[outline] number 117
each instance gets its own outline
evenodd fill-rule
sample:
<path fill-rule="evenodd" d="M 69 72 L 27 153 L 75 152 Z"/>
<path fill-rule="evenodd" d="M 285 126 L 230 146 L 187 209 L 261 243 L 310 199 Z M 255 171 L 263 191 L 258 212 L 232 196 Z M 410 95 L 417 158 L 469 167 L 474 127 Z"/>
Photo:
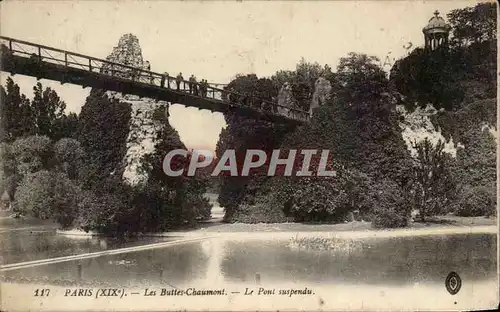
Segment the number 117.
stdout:
<path fill-rule="evenodd" d="M 50 290 L 51 289 L 36 289 L 34 293 L 34 296 L 49 296 Z"/>

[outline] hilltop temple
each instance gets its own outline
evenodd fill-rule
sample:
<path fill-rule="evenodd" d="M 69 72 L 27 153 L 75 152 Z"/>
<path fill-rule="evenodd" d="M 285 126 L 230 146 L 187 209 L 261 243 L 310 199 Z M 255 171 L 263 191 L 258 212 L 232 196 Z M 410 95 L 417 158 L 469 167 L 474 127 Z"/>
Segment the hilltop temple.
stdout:
<path fill-rule="evenodd" d="M 425 39 L 425 46 L 426 50 L 435 51 L 439 46 L 448 46 L 448 39 L 451 26 L 445 22 L 443 18 L 439 16 L 439 11 L 436 10 L 433 17 L 429 21 L 427 25 L 422 29 Z"/>

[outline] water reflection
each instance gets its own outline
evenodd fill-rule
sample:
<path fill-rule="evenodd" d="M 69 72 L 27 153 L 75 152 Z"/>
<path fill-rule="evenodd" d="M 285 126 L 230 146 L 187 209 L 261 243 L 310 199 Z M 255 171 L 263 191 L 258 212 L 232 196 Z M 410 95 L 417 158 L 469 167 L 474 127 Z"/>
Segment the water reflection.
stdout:
<path fill-rule="evenodd" d="M 13 281 L 29 281 L 33 283 L 56 284 L 73 284 L 77 283 L 95 285 L 133 286 L 138 285 L 162 284 L 181 285 L 186 281 L 190 281 L 201 276 L 206 276 L 208 257 L 203 251 L 200 244 L 189 243 L 169 248 L 153 249 L 123 254 L 111 255 L 76 261 L 72 261 L 17 270 L 3 272 L 3 279 Z M 81 266 L 81 276 L 79 276 L 79 266 Z"/>
<path fill-rule="evenodd" d="M 366 239 L 347 244 L 338 244 L 350 248 L 341 247 L 332 251 L 314 251 L 302 248 L 291 248 L 287 241 L 265 240 L 238 241 L 229 239 L 213 239 L 158 249 L 108 256 L 85 260 L 81 263 L 74 261 L 4 272 L 6 280 L 42 281 L 46 283 L 76 283 L 80 279 L 77 268 L 80 263 L 83 270 L 81 283 L 120 285 L 141 285 L 160 284 L 182 287 L 203 281 L 211 285 L 222 283 L 255 283 L 256 275 L 260 276 L 261 284 L 297 282 L 301 283 L 358 284 L 380 284 L 398 286 L 433 283 L 442 284 L 449 271 L 457 271 L 464 281 L 496 280 L 496 235 L 486 234 Z"/>
<path fill-rule="evenodd" d="M 248 281 L 255 272 L 261 273 L 262 281 L 284 282 L 288 281 L 373 284 L 407 284 L 436 282 L 441 283 L 450 271 L 457 271 L 465 279 L 474 280 L 496 278 L 496 235 L 452 235 L 454 236 L 414 237 L 375 239 L 365 239 L 355 248 L 344 249 L 340 248 L 332 251 L 312 251 L 304 249 L 294 249 L 269 241 L 250 246 L 242 242 L 228 242 L 228 254 L 222 264 L 222 270 L 230 281 Z"/>
<path fill-rule="evenodd" d="M 53 231 L 9 231 L 0 233 L 1 263 L 6 264 L 64 256 L 101 251 L 111 249 L 135 246 L 145 244 L 174 240 L 177 238 L 167 237 L 146 237 L 140 238 L 118 239 L 98 237 L 81 237 L 60 235 Z"/>

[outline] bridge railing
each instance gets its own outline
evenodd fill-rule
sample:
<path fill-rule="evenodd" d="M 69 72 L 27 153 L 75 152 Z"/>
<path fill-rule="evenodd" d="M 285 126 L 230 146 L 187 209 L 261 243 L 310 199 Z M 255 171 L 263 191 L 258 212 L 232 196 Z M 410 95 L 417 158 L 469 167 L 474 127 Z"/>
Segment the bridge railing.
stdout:
<path fill-rule="evenodd" d="M 299 109 L 277 104 L 276 102 L 260 99 L 250 94 L 242 94 L 211 86 L 180 79 L 169 75 L 156 73 L 146 69 L 127 65 L 72 52 L 24 41 L 2 36 L 0 36 L 0 42 L 2 45 L 2 54 L 6 49 L 13 55 L 17 55 L 31 59 L 35 62 L 44 62 L 78 69 L 103 75 L 125 79 L 132 81 L 167 89 L 177 92 L 188 93 L 194 96 L 224 102 L 229 105 L 235 107 L 247 107 L 265 113 L 271 113 L 277 115 L 282 115 L 292 119 L 300 120 L 304 121 L 308 119 L 309 113 Z M 4 60 L 6 55 L 1 55 Z"/>

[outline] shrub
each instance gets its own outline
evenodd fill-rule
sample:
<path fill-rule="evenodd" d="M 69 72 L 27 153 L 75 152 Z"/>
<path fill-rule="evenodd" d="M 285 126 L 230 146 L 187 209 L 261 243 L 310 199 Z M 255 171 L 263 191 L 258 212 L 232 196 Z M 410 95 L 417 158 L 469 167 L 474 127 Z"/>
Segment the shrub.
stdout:
<path fill-rule="evenodd" d="M 385 180 L 372 186 L 371 189 L 367 190 L 370 194 L 369 196 L 371 200 L 373 209 L 372 226 L 376 228 L 395 228 L 408 226 L 411 210 L 408 200 L 405 197 L 401 188 L 395 183 L 389 180 Z"/>
<path fill-rule="evenodd" d="M 291 211 L 296 221 L 301 222 L 314 222 L 323 221 L 338 222 L 343 220 L 347 213 L 347 195 L 340 184 L 338 182 L 326 181 L 318 181 L 314 183 L 298 185 L 295 192 L 292 197 Z"/>
<path fill-rule="evenodd" d="M 62 173 L 54 173 L 52 176 L 53 182 L 52 187 L 53 193 L 51 214 L 53 219 L 60 224 L 63 228 L 67 228 L 71 226 L 77 215 L 77 208 L 78 196 L 80 192 L 78 185 L 74 184 L 68 177 L 68 176 Z"/>
<path fill-rule="evenodd" d="M 135 212 L 135 207 L 131 205 L 129 198 L 119 183 L 108 180 L 109 186 L 104 192 L 86 191 L 82 192 L 79 197 L 78 208 L 78 219 L 77 223 L 79 227 L 85 231 L 95 231 L 101 233 L 113 235 L 118 235 L 136 231 L 142 221 Z"/>
<path fill-rule="evenodd" d="M 17 171 L 22 175 L 29 173 L 33 173 L 43 169 L 49 169 L 52 163 L 52 148 L 50 139 L 45 136 L 28 136 L 30 137 L 20 138 L 13 142 L 11 151 L 16 160 L 17 166 Z"/>
<path fill-rule="evenodd" d="M 58 222 L 64 229 L 72 225 L 77 211 L 77 197 L 79 190 L 77 186 L 65 175 L 61 173 L 55 173 L 44 170 L 36 172 L 26 175 L 21 182 L 17 190 L 14 208 L 17 213 L 24 215 L 28 215 L 42 219 L 47 219 L 51 218 Z"/>
<path fill-rule="evenodd" d="M 52 178 L 50 172 L 43 170 L 35 173 L 28 173 L 23 179 L 17 189 L 14 207 L 14 211 L 22 215 L 28 215 L 43 219 L 48 219 L 51 215 L 50 209 L 52 202 L 52 192 L 51 188 Z"/>
<path fill-rule="evenodd" d="M 246 203 L 241 205 L 236 209 L 234 213 L 228 221 L 230 222 L 253 223 L 280 223 L 288 221 L 286 217 L 281 206 L 271 200 L 267 199 L 263 197 L 259 197 L 254 205 L 246 204 Z"/>
<path fill-rule="evenodd" d="M 494 187 L 476 186 L 478 187 L 472 187 L 465 189 L 463 193 L 461 193 L 460 197 L 456 205 L 455 212 L 456 215 L 464 217 L 487 216 L 495 215 L 496 211 L 496 195 Z"/>

